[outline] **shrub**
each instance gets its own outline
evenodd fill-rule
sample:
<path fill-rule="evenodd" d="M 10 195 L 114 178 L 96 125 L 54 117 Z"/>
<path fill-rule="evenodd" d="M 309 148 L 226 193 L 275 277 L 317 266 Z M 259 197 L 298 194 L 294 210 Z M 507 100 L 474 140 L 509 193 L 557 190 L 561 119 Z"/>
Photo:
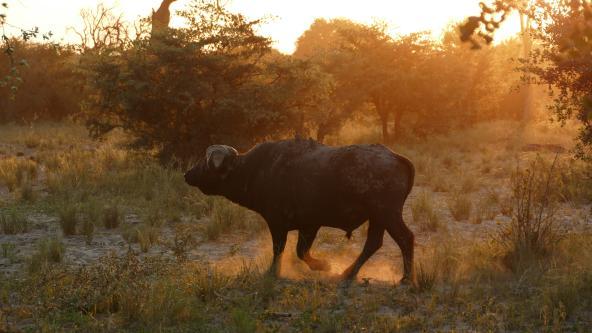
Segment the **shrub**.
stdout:
<path fill-rule="evenodd" d="M 22 214 L 18 212 L 14 211 L 0 211 L 0 228 L 3 234 L 11 235 L 28 232 L 30 228 L 30 223 L 26 217 Z"/>
<path fill-rule="evenodd" d="M 471 214 L 472 205 L 469 196 L 463 193 L 455 193 L 449 201 L 448 206 L 451 214 L 456 221 L 468 220 Z"/>
<path fill-rule="evenodd" d="M 291 75 L 275 75 L 280 71 L 285 74 L 291 70 L 280 66 L 267 66 L 261 62 L 271 53 L 271 40 L 256 33 L 257 20 L 248 20 L 242 15 L 230 13 L 223 7 L 214 5 L 209 1 L 196 1 L 180 14 L 189 19 L 187 27 L 169 30 L 159 36 L 159 44 L 152 43 L 149 36 L 143 36 L 134 41 L 126 52 L 106 52 L 99 56 L 88 55 L 86 61 L 91 87 L 96 93 L 88 94 L 87 124 L 92 134 L 98 136 L 104 134 L 114 128 L 122 127 L 137 138 L 138 146 L 161 148 L 162 157 L 193 158 L 196 151 L 208 146 L 212 141 L 223 142 L 237 147 L 250 146 L 257 141 L 269 136 L 282 134 L 292 123 L 289 118 L 296 114 L 289 105 L 291 96 L 302 97 L 290 91 L 296 87 L 311 90 L 311 81 L 297 80 Z M 312 96 L 319 91 L 311 91 Z"/>
<path fill-rule="evenodd" d="M 555 247 L 560 237 L 555 216 L 558 201 L 560 196 L 557 190 L 558 174 L 556 168 L 557 156 L 551 165 L 548 165 L 538 156 L 534 161 L 531 161 L 526 169 L 517 168 L 511 179 L 511 183 L 513 210 L 512 221 L 507 227 L 500 231 L 496 238 L 506 249 L 505 262 L 512 270 L 520 270 L 539 258 L 547 256 Z"/>
<path fill-rule="evenodd" d="M 37 120 L 61 120 L 79 111 L 79 107 L 82 96 L 77 88 L 81 85 L 81 77 L 77 75 L 74 60 L 76 56 L 71 48 L 67 46 L 62 46 L 55 43 L 41 43 L 25 42 L 18 40 L 13 40 L 15 52 L 15 58 L 27 60 L 27 66 L 19 66 L 19 75 L 22 79 L 22 85 L 15 91 L 8 89 L 0 89 L 0 122 L 13 122 L 28 123 Z M 6 66 L 9 62 L 1 62 L 0 67 L 0 73 L 7 73 Z M 26 145 L 33 147 L 38 146 L 34 141 Z M 10 98 L 13 93 L 15 98 Z"/>
<path fill-rule="evenodd" d="M 419 226 L 421 231 L 435 231 L 441 227 L 441 223 L 439 218 L 432 206 L 432 198 L 425 191 L 420 194 L 412 204 L 412 214 L 414 222 Z"/>

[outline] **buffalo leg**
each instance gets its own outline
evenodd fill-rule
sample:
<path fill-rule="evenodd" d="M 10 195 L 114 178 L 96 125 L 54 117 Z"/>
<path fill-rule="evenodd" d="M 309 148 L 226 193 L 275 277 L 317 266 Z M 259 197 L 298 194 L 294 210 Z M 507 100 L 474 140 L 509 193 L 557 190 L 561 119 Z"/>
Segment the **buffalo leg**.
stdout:
<path fill-rule="evenodd" d="M 329 264 L 325 261 L 314 258 L 310 255 L 310 250 L 319 229 L 318 227 L 309 229 L 303 229 L 299 230 L 298 236 L 297 249 L 297 256 L 307 264 L 311 270 L 329 270 Z"/>
<path fill-rule="evenodd" d="M 382 246 L 384 233 L 384 228 L 381 224 L 370 221 L 367 238 L 363 248 L 362 252 L 355 262 L 342 273 L 342 278 L 346 280 L 350 280 L 354 279 L 361 268 L 366 261 Z"/>
<path fill-rule="evenodd" d="M 400 248 L 403 256 L 404 274 L 401 283 L 415 283 L 415 276 L 413 260 L 414 260 L 414 236 L 410 229 L 405 224 L 403 220 L 402 213 L 400 211 L 395 214 L 394 222 L 393 220 L 385 221 L 385 227 L 390 236 L 392 237 Z"/>
<path fill-rule="evenodd" d="M 271 233 L 273 245 L 273 255 L 272 264 L 268 272 L 273 274 L 277 277 L 279 277 L 280 270 L 281 266 L 281 257 L 285 247 L 287 238 L 287 231 L 283 230 L 271 230 Z"/>

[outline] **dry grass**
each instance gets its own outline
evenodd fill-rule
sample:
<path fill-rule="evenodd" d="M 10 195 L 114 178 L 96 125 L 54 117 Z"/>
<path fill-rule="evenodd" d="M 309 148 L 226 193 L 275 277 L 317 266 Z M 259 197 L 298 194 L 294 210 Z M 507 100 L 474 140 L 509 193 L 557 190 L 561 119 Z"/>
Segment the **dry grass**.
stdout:
<path fill-rule="evenodd" d="M 159 235 L 160 231 L 158 228 L 143 224 L 138 226 L 128 227 L 122 231 L 122 237 L 130 244 L 134 243 L 138 243 L 140 250 L 145 253 L 149 251 L 151 247 L 159 242 Z"/>
<path fill-rule="evenodd" d="M 59 222 L 64 236 L 69 236 L 76 235 L 77 231 L 77 227 L 79 223 L 78 209 L 76 205 L 70 204 L 65 204 L 59 209 L 58 214 Z"/>
<path fill-rule="evenodd" d="M 569 235 L 557 241 L 551 251 L 522 270 L 511 269 L 507 258 L 513 247 L 497 240 L 476 241 L 456 239 L 446 231 L 419 236 L 417 258 L 419 289 L 401 288 L 379 282 L 355 283 L 348 288 L 341 288 L 321 275 L 306 276 L 303 280 L 275 279 L 261 274 L 255 264 L 233 265 L 232 270 L 214 269 L 202 260 L 188 260 L 198 240 L 218 238 L 232 232 L 238 244 L 229 251 L 234 254 L 243 245 L 239 242 L 266 228 L 259 218 L 221 198 L 209 198 L 186 186 L 178 169 L 157 164 L 151 157 L 130 152 L 111 141 L 98 145 L 85 139 L 72 139 L 49 128 L 50 136 L 27 129 L 30 136 L 11 140 L 38 151 L 36 170 L 45 177 L 31 177 L 38 195 L 35 200 L 19 200 L 20 194 L 7 199 L 8 204 L 24 208 L 16 211 L 40 211 L 52 216 L 66 203 L 76 203 L 78 220 L 76 232 L 85 235 L 89 244 L 97 228 L 105 227 L 105 216 L 113 215 L 117 231 L 102 230 L 101 234 L 123 235 L 131 245 L 126 256 L 109 255 L 92 264 L 74 268 L 64 263 L 65 246 L 56 238 L 42 240 L 27 263 L 27 273 L 0 279 L 1 331 L 61 331 L 73 329 L 84 331 L 278 331 L 282 332 L 401 331 L 586 331 L 592 324 L 589 317 L 592 295 L 592 235 Z M 515 130 L 509 123 L 498 123 L 424 142 L 408 141 L 394 148 L 411 158 L 418 168 L 419 181 L 429 184 L 432 190 L 452 193 L 421 193 L 410 202 L 414 221 L 421 230 L 439 230 L 448 219 L 448 214 L 438 215 L 436 199 L 451 196 L 450 208 L 475 223 L 493 218 L 498 211 L 516 217 L 521 210 L 514 198 L 504 199 L 505 186 L 514 168 L 513 157 L 506 154 L 504 136 Z M 565 164 L 558 202 L 586 203 L 586 192 L 577 186 L 586 179 L 585 168 L 577 170 Z M 321 232 L 317 244 L 324 247 L 343 246 L 350 250 L 354 241 L 337 240 Z M 347 136 L 350 143 L 380 138 L 374 130 L 361 129 Z M 22 260 L 22 254 L 9 243 L 2 243 L 3 263 Z M 174 255 L 172 259 L 153 250 L 157 243 Z M 495 192 L 487 193 L 483 187 L 492 185 L 477 176 L 495 180 Z M 455 177 L 464 168 L 470 169 L 474 179 Z M 508 145 L 512 154 L 519 153 L 520 146 L 517 141 Z M 455 193 L 464 187 L 465 197 L 459 200 Z M 141 219 L 132 228 L 130 214 Z M 448 190 L 448 184 L 459 179 L 457 188 Z M 339 138 L 327 138 L 335 143 L 346 143 Z M 483 226 L 455 225 L 464 228 L 478 228 Z M 20 193 L 24 180 L 13 192 Z M 0 130 L 0 141 L 7 133 Z"/>
<path fill-rule="evenodd" d="M 120 224 L 122 219 L 122 214 L 120 209 L 119 206 L 115 205 L 109 205 L 104 208 L 102 217 L 103 225 L 106 229 L 113 229 L 117 228 Z"/>
<path fill-rule="evenodd" d="M 458 193 L 454 193 L 450 199 L 448 200 L 448 204 L 449 210 L 453 218 L 457 221 L 462 221 L 470 219 L 472 208 L 472 204 L 470 196 L 464 193 L 460 192 Z"/>
<path fill-rule="evenodd" d="M 0 213 L 0 229 L 3 234 L 10 235 L 25 233 L 29 231 L 31 227 L 31 224 L 24 214 L 20 212 L 16 211 L 6 211 L 2 210 Z"/>
<path fill-rule="evenodd" d="M 152 257 L 144 260 L 130 253 L 122 257 L 108 256 L 95 263 L 73 271 L 50 265 L 41 270 L 32 271 L 18 287 L 11 285 L 12 291 L 18 293 L 23 303 L 11 305 L 17 308 L 25 305 L 33 310 L 27 313 L 31 329 L 50 323 L 61 327 L 76 317 L 78 326 L 94 332 L 107 327 L 137 331 L 165 330 L 170 331 L 222 331 L 228 329 L 240 331 L 259 330 L 263 331 L 276 330 L 290 332 L 315 331 L 322 327 L 330 331 L 353 331 L 362 326 L 369 332 L 396 328 L 406 331 L 435 331 L 472 329 L 478 331 L 561 331 L 568 330 L 581 331 L 591 323 L 586 310 L 592 298 L 592 264 L 583 255 L 592 255 L 589 235 L 563 239 L 553 259 L 563 264 L 539 272 L 535 275 L 509 275 L 497 262 L 494 250 L 485 246 L 452 239 L 419 258 L 419 289 L 410 289 L 378 284 L 362 285 L 355 284 L 344 290 L 333 283 L 321 280 L 306 280 L 302 281 L 276 280 L 260 273 L 256 267 L 244 266 L 237 274 L 230 276 L 199 263 L 169 261 L 161 257 Z M 331 316 L 337 311 L 344 311 L 343 315 Z M 64 315 L 56 318 L 55 309 Z M 37 288 L 25 288 L 34 282 Z"/>
<path fill-rule="evenodd" d="M 36 252 L 31 257 L 28 262 L 28 268 L 30 273 L 34 273 L 46 270 L 50 265 L 62 263 L 65 255 L 65 246 L 59 238 L 53 237 L 51 238 L 44 238 L 38 241 Z"/>
<path fill-rule="evenodd" d="M 217 240 L 223 234 L 233 231 L 245 231 L 254 234 L 262 231 L 265 227 L 265 223 L 255 214 L 223 198 L 208 198 L 204 203 L 206 212 L 205 237 L 209 240 Z"/>
<path fill-rule="evenodd" d="M 494 191 L 489 191 L 486 195 L 480 199 L 473 210 L 471 222 L 475 224 L 479 224 L 486 220 L 493 220 L 497 215 L 500 210 L 499 206 L 500 202 L 499 195 Z"/>
<path fill-rule="evenodd" d="M 0 159 L 0 185 L 6 186 L 11 192 L 16 190 L 24 184 L 33 180 L 37 177 L 38 167 L 37 163 L 34 161 L 26 158 L 10 157 L 11 158 Z"/>
<path fill-rule="evenodd" d="M 414 223 L 417 224 L 422 231 L 436 231 L 442 227 L 442 223 L 433 206 L 433 198 L 427 193 L 429 192 L 424 191 L 418 195 L 416 199 L 412 202 L 412 214 Z"/>

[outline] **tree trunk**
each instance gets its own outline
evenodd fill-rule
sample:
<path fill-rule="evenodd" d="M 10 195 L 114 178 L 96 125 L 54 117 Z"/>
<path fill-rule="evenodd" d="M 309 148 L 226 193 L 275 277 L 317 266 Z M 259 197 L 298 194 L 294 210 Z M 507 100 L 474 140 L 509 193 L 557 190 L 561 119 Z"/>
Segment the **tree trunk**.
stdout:
<path fill-rule="evenodd" d="M 531 77 L 530 73 L 526 73 L 525 75 L 527 82 L 523 88 L 522 99 L 522 109 L 521 120 L 523 126 L 532 118 L 532 85 L 528 81 Z M 528 60 L 532 47 L 532 40 L 530 35 L 531 31 L 530 22 L 530 17 L 525 14 L 521 14 L 520 17 L 521 37 L 522 39 L 523 55 L 524 59 Z"/>
<path fill-rule="evenodd" d="M 386 112 L 379 112 L 379 114 L 382 126 L 382 140 L 384 144 L 387 144 L 389 142 L 388 123 L 388 113 Z"/>
<path fill-rule="evenodd" d="M 401 136 L 401 121 L 403 114 L 402 110 L 398 110 L 394 112 L 394 117 L 393 130 L 391 135 L 393 140 L 393 142 L 395 142 L 399 140 Z"/>
<path fill-rule="evenodd" d="M 299 116 L 298 117 L 298 123 L 296 124 L 295 133 L 295 137 L 298 139 L 306 139 L 307 137 L 305 134 L 305 123 L 304 125 L 305 119 L 304 112 L 301 112 Z"/>
<path fill-rule="evenodd" d="M 320 125 L 317 130 L 316 140 L 320 143 L 323 143 L 324 139 L 325 138 L 327 133 L 326 134 L 325 126 L 321 125 Z"/>

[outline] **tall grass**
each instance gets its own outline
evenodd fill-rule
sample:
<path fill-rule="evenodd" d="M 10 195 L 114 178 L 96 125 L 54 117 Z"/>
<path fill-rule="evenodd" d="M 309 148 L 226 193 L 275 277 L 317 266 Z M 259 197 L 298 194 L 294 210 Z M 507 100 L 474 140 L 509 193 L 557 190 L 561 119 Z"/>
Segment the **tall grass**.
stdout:
<path fill-rule="evenodd" d="M 77 226 L 79 223 L 78 209 L 76 205 L 70 204 L 65 204 L 58 210 L 58 215 L 60 226 L 64 235 L 65 236 L 69 236 L 77 234 Z"/>
<path fill-rule="evenodd" d="M 435 210 L 433 206 L 433 198 L 426 191 L 422 191 L 412 203 L 412 214 L 414 223 L 417 224 L 422 231 L 435 231 L 442 227 L 441 221 Z"/>
<path fill-rule="evenodd" d="M 451 198 L 448 201 L 448 206 L 451 214 L 456 221 L 461 221 L 469 219 L 471 215 L 472 207 L 471 199 L 469 195 L 463 192 L 458 192 L 453 194 Z"/>
<path fill-rule="evenodd" d="M 247 231 L 251 234 L 255 234 L 262 230 L 265 226 L 264 222 L 255 214 L 246 210 L 246 209 L 227 200 L 222 198 L 205 198 L 206 205 L 207 219 L 205 227 L 205 235 L 208 240 L 216 240 L 222 235 L 231 231 Z"/>
<path fill-rule="evenodd" d="M 2 210 L 0 213 L 0 230 L 3 234 L 12 235 L 16 234 L 25 233 L 29 231 L 32 225 L 23 213 L 16 211 L 8 211 Z"/>
<path fill-rule="evenodd" d="M 38 170 L 38 166 L 36 162 L 30 159 L 14 157 L 0 159 L 0 185 L 6 186 L 11 192 L 22 186 L 23 183 L 33 181 L 37 176 Z"/>
<path fill-rule="evenodd" d="M 104 208 L 102 218 L 103 224 L 106 229 L 113 229 L 117 228 L 120 224 L 122 220 L 122 215 L 121 210 L 118 205 L 109 205 Z"/>
<path fill-rule="evenodd" d="M 64 257 L 65 253 L 65 247 L 61 240 L 55 237 L 47 238 L 40 239 L 37 243 L 37 247 L 35 253 L 31 257 L 28 262 L 28 268 L 30 273 L 35 273 L 44 269 L 53 264 L 57 264 L 63 262 Z"/>

